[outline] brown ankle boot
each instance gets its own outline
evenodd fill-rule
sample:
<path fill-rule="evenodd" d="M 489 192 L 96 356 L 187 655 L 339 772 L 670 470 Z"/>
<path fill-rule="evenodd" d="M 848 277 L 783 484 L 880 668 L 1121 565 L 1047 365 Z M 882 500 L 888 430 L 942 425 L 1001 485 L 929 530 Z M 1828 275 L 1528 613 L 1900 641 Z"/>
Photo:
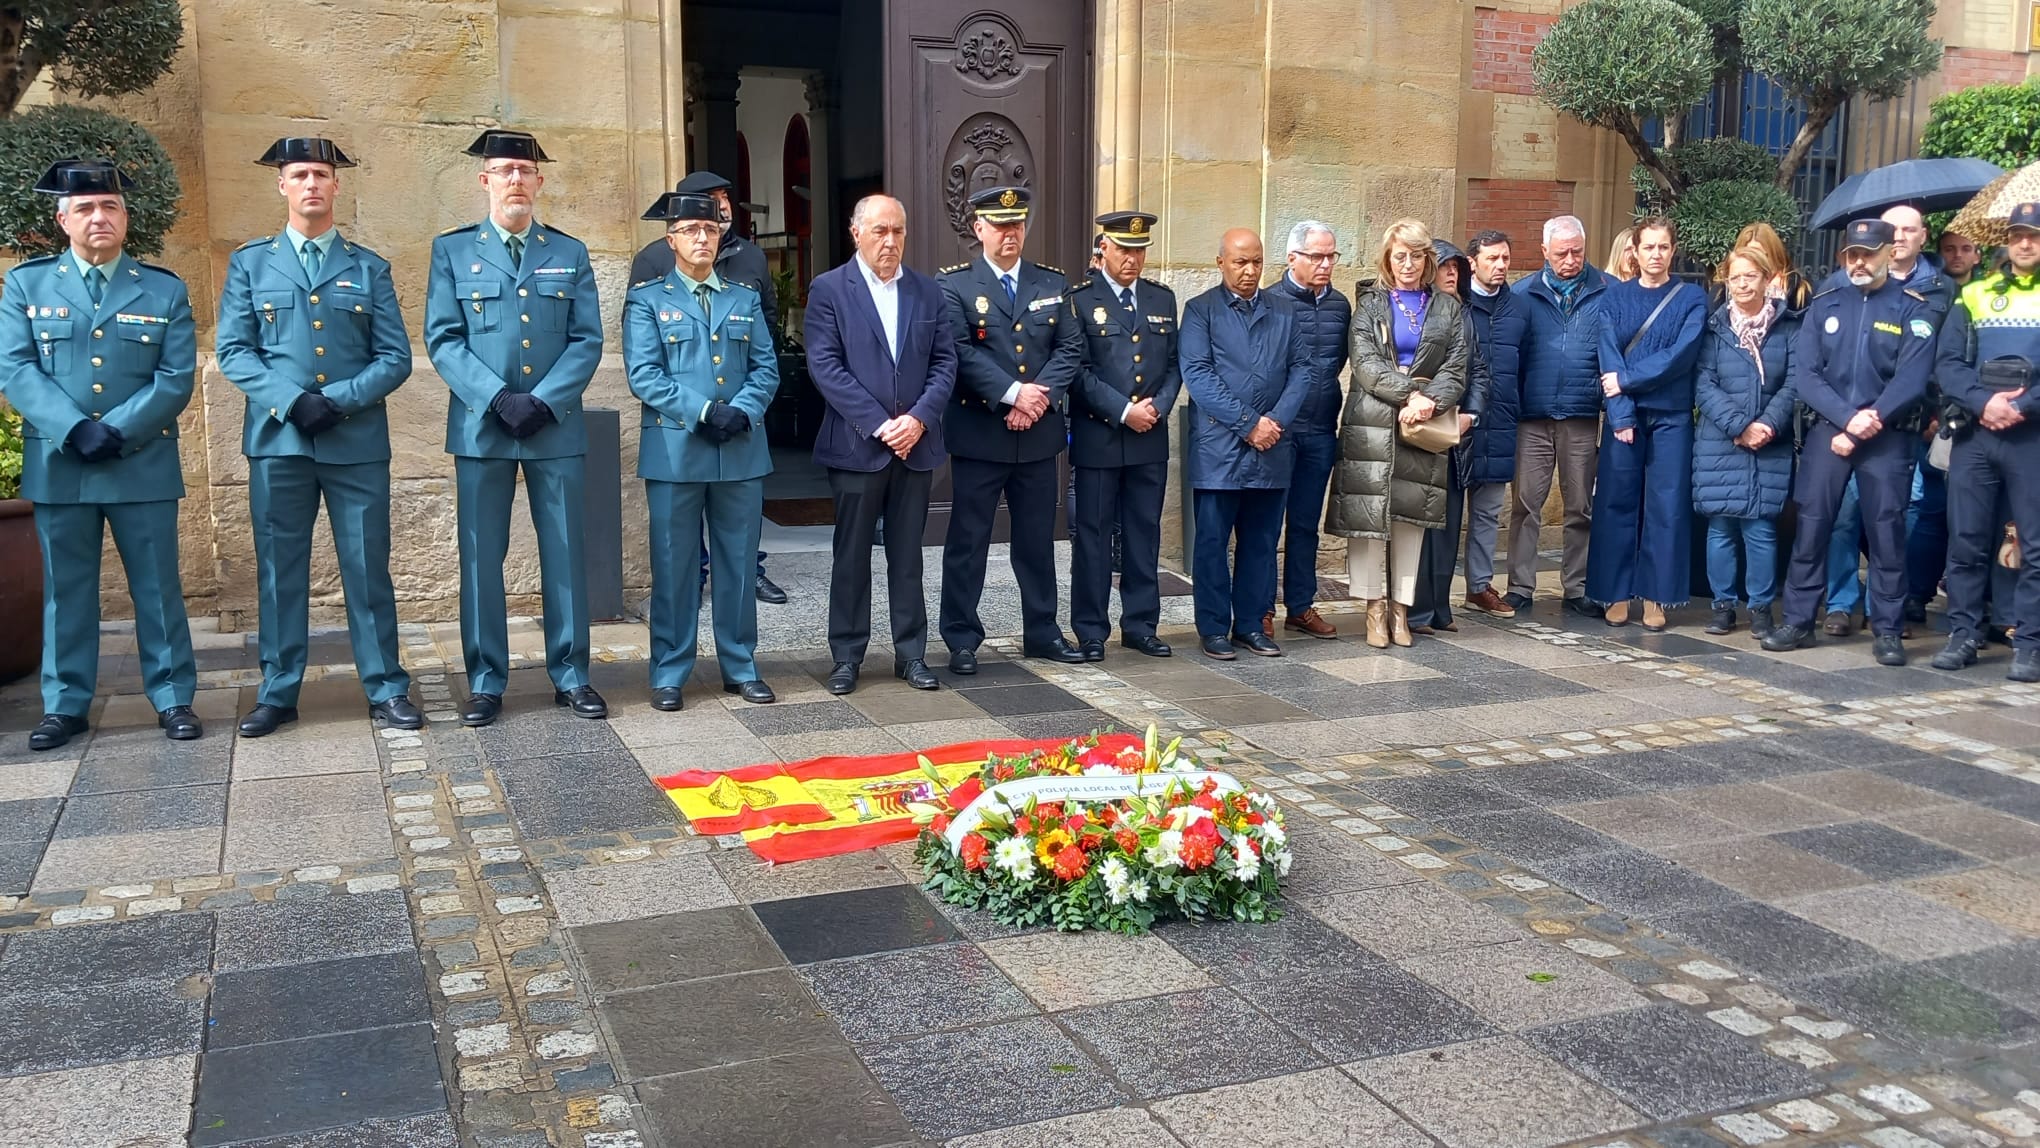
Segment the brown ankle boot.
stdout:
<path fill-rule="evenodd" d="M 1390 602 L 1390 639 L 1394 645 L 1401 647 L 1410 647 L 1413 643 L 1413 638 L 1407 617 L 1408 607 L 1400 602 Z"/>
<path fill-rule="evenodd" d="M 1646 630 L 1661 632 L 1665 630 L 1667 625 L 1666 611 L 1662 604 L 1646 600 L 1643 607 L 1643 624 Z"/>
<path fill-rule="evenodd" d="M 1366 641 L 1369 646 L 1378 649 L 1387 649 L 1390 643 L 1386 600 L 1380 599 L 1372 599 L 1367 602 L 1365 618 Z"/>
<path fill-rule="evenodd" d="M 1631 603 L 1627 600 L 1607 604 L 1604 611 L 1603 619 L 1606 624 L 1612 627 L 1619 627 L 1627 624 L 1629 617 L 1629 612 Z"/>

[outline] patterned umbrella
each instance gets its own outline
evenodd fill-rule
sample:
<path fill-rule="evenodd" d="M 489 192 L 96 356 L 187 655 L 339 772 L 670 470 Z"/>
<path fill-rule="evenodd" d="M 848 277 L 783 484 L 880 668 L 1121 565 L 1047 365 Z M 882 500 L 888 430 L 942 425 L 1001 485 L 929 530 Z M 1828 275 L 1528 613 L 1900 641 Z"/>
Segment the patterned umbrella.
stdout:
<path fill-rule="evenodd" d="M 2040 200 L 2040 162 L 2005 174 L 1990 182 L 1966 205 L 1960 209 L 1944 230 L 1956 232 L 1969 238 L 1981 248 L 2003 245 L 2008 239 L 2006 221 L 2012 208 L 2021 202 Z"/>

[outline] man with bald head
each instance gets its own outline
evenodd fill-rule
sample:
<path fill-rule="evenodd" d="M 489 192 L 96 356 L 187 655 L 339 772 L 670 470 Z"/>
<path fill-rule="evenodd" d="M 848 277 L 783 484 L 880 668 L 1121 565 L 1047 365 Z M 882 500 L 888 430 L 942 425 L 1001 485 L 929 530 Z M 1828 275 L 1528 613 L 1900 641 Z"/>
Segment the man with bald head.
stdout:
<path fill-rule="evenodd" d="M 1194 404 L 1185 472 L 1193 493 L 1195 532 L 1193 560 L 1195 616 L 1204 654 L 1217 660 L 1234 660 L 1240 646 L 1259 656 L 1279 656 L 1282 650 L 1262 628 L 1262 618 L 1273 607 L 1275 558 L 1293 465 L 1294 446 L 1284 432 L 1295 420 L 1311 385 L 1311 352 L 1291 304 L 1262 289 L 1263 245 L 1255 232 L 1239 227 L 1223 234 L 1217 260 L 1222 282 L 1189 302 L 1181 322 L 1179 362 L 1184 383 Z"/>

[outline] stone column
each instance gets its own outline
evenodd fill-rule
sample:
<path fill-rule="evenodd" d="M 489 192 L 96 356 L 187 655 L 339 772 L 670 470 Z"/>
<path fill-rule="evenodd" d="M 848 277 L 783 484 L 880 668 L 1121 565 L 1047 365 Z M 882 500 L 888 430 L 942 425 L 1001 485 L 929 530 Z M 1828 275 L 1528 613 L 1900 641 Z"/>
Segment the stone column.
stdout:
<path fill-rule="evenodd" d="M 838 221 L 834 190 L 834 166 L 832 159 L 835 126 L 833 120 L 839 97 L 835 78 L 829 73 L 808 74 L 804 79 L 809 135 L 810 169 L 809 181 L 812 257 L 812 267 L 817 272 L 837 265 L 836 253 L 846 240 Z"/>
<path fill-rule="evenodd" d="M 705 113 L 706 127 L 705 136 L 697 140 L 697 157 L 701 166 L 736 184 L 739 166 L 737 115 L 739 79 L 736 70 L 704 67 L 700 97 Z"/>

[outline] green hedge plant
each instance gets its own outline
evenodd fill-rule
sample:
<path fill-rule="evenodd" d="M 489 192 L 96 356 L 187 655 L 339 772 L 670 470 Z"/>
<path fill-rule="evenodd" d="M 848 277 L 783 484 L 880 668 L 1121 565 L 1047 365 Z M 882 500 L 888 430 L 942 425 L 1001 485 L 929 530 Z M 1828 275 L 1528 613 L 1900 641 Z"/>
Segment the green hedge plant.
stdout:
<path fill-rule="evenodd" d="M 181 190 L 174 164 L 155 138 L 140 125 L 96 108 L 73 105 L 54 105 L 31 109 L 0 121 L 0 243 L 27 257 L 62 251 L 68 243 L 55 221 L 53 198 L 31 190 L 50 164 L 60 159 L 103 157 L 117 163 L 137 184 L 127 197 L 131 224 L 125 250 L 138 256 L 161 253 L 168 232 L 177 218 Z"/>
<path fill-rule="evenodd" d="M 1800 211 L 1793 197 L 1767 180 L 1718 180 L 1691 187 L 1672 210 L 1686 256 L 1711 269 L 1729 253 L 1740 230 L 1756 221 L 1769 222 L 1789 248 L 1800 228 Z"/>

